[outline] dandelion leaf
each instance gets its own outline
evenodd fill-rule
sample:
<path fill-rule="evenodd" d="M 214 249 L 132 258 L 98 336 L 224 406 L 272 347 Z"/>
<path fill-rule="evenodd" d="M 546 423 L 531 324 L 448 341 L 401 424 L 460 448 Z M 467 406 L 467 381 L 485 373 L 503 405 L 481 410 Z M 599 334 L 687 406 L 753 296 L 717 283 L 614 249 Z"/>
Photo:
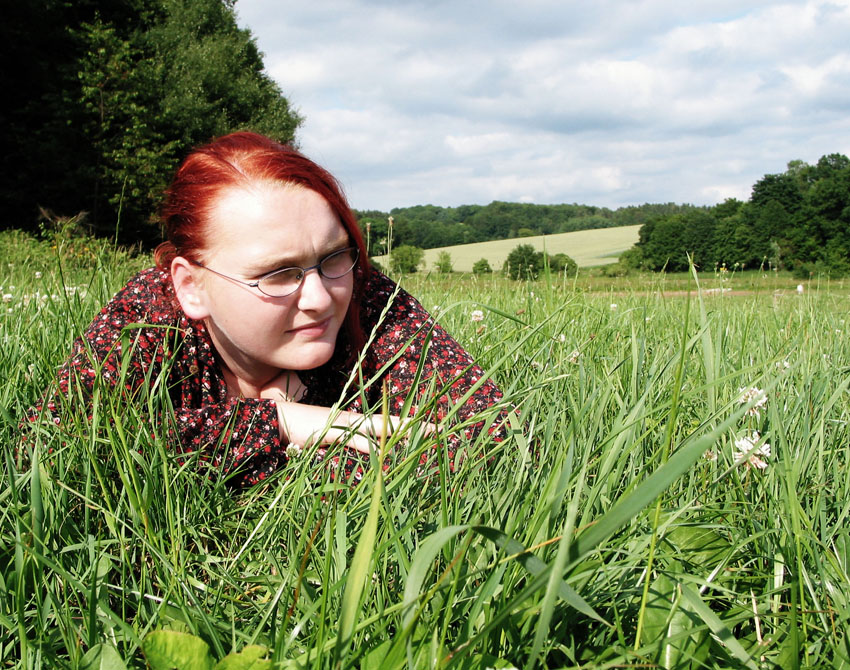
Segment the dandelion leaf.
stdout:
<path fill-rule="evenodd" d="M 206 642 L 196 636 L 186 633 L 168 630 L 158 630 L 150 633 L 145 637 L 142 647 L 145 656 L 151 670 L 213 670 L 214 662 Z"/>
<path fill-rule="evenodd" d="M 732 547 L 729 541 L 711 528 L 696 526 L 680 525 L 673 527 L 667 531 L 666 538 L 678 551 L 683 559 L 689 564 L 710 570 L 717 566 L 726 556 Z"/>
<path fill-rule="evenodd" d="M 272 661 L 267 658 L 268 654 L 268 649 L 260 645 L 248 645 L 239 652 L 229 654 L 222 659 L 214 666 L 214 670 L 270 670 L 272 667 Z"/>
<path fill-rule="evenodd" d="M 658 664 L 665 669 L 695 667 L 701 667 L 708 654 L 710 641 L 707 628 L 703 626 L 700 618 L 687 601 L 681 599 L 678 585 L 662 573 L 654 581 L 650 587 L 648 600 L 644 616 L 644 625 L 641 643 L 645 645 L 658 644 Z"/>
<path fill-rule="evenodd" d="M 106 644 L 99 644 L 94 646 L 84 655 L 79 666 L 80 670 L 126 670 L 127 667 L 116 649 L 112 645 Z"/>

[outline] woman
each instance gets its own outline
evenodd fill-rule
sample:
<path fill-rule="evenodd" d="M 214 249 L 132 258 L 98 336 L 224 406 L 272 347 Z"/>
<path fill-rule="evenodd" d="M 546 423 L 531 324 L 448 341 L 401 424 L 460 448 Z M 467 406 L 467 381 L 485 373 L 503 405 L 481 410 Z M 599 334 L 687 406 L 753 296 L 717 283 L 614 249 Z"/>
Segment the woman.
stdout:
<path fill-rule="evenodd" d="M 157 267 L 139 273 L 112 299 L 74 346 L 72 356 L 61 370 L 59 392 L 46 407 L 54 412 L 69 394 L 72 378 L 91 391 L 99 377 L 112 386 L 121 382 L 130 394 L 166 369 L 169 392 L 176 413 L 179 448 L 235 472 L 239 483 L 256 484 L 285 463 L 288 450 L 314 442 L 327 445 L 337 441 L 365 453 L 385 421 L 377 414 L 365 423 L 362 412 L 379 405 L 383 388 L 390 394 L 390 430 L 404 428 L 399 415 L 410 393 L 426 402 L 428 391 L 438 390 L 435 418 L 439 421 L 453 404 L 464 401 L 455 418 L 465 422 L 499 401 L 502 395 L 463 349 L 439 327 L 414 299 L 380 273 L 371 269 L 357 224 L 334 177 L 296 151 L 257 134 L 240 131 L 194 150 L 183 162 L 166 194 L 163 217 L 168 240 L 156 250 Z M 335 412 L 329 408 L 340 401 L 351 379 L 347 411 Z M 464 430 L 469 438 L 484 428 L 484 419 Z M 349 458 L 344 461 L 349 475 L 361 461 Z M 458 443 L 457 434 L 447 436 L 451 445 Z"/>

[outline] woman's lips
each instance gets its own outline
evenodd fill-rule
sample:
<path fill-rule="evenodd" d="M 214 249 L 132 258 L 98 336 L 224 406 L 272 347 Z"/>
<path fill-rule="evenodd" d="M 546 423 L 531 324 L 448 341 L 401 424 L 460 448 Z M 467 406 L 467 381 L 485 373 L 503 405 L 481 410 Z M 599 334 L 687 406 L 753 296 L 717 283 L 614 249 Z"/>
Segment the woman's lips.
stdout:
<path fill-rule="evenodd" d="M 331 321 L 330 317 L 321 321 L 309 323 L 290 330 L 290 333 L 307 337 L 318 337 L 324 334 L 327 330 Z"/>

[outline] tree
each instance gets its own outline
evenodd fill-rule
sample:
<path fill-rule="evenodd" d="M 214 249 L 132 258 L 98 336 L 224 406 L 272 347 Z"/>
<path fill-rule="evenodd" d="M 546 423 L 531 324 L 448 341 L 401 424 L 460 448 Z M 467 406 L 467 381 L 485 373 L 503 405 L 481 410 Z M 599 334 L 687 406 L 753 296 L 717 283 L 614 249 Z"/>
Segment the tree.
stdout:
<path fill-rule="evenodd" d="M 577 271 L 578 267 L 576 262 L 571 257 L 564 253 L 557 253 L 548 257 L 548 263 L 551 271 L 569 276 L 574 275 Z"/>
<path fill-rule="evenodd" d="M 531 244 L 524 244 L 516 247 L 511 251 L 506 260 L 505 265 L 505 272 L 507 276 L 515 280 L 522 279 L 536 279 L 542 266 L 542 262 L 543 254 L 535 249 Z"/>
<path fill-rule="evenodd" d="M 473 263 L 472 271 L 474 275 L 492 273 L 492 269 L 489 262 L 486 258 L 481 258 Z"/>
<path fill-rule="evenodd" d="M 409 245 L 400 245 L 391 251 L 390 258 L 390 267 L 393 273 L 400 274 L 407 274 L 416 272 L 423 261 L 424 257 L 424 251 L 420 248 Z"/>
<path fill-rule="evenodd" d="M 74 0 L 35 0 L 12 5 L 17 8 L 0 29 L 0 42 L 17 64 L 3 73 L 4 90 L 17 92 L 0 112 L 0 121 L 6 129 L 2 142 L 4 161 L 0 190 L 3 212 L 16 218 L 14 224 L 34 229 L 39 204 L 65 216 L 87 210 L 96 232 L 113 234 L 119 213 L 123 241 L 155 240 L 160 231 L 152 222 L 160 196 L 180 159 L 191 147 L 236 129 L 250 128 L 290 143 L 301 118 L 291 109 L 275 83 L 264 73 L 262 59 L 249 31 L 237 28 L 233 0 Z"/>
<path fill-rule="evenodd" d="M 440 251 L 435 263 L 435 267 L 440 274 L 450 274 L 453 270 L 453 262 L 450 253 L 446 251 Z"/>

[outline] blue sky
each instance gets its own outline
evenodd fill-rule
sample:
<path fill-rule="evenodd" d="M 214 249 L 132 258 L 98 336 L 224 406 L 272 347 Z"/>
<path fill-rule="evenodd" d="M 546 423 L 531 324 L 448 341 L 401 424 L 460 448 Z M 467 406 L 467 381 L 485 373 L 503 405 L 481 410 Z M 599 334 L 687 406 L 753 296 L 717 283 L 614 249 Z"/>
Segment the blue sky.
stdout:
<path fill-rule="evenodd" d="M 543 203 L 579 203 L 613 207 L 650 202 L 714 204 L 728 197 L 748 198 L 752 184 L 766 173 L 782 172 L 792 158 L 814 163 L 821 155 L 837 152 L 850 155 L 850 0 L 775 2 L 716 0 L 573 1 L 393 0 L 237 0 L 238 21 L 255 35 L 269 73 L 305 120 L 297 136 L 301 149 L 340 178 L 354 208 L 388 210 L 395 206 L 485 204 L 495 200 Z"/>

